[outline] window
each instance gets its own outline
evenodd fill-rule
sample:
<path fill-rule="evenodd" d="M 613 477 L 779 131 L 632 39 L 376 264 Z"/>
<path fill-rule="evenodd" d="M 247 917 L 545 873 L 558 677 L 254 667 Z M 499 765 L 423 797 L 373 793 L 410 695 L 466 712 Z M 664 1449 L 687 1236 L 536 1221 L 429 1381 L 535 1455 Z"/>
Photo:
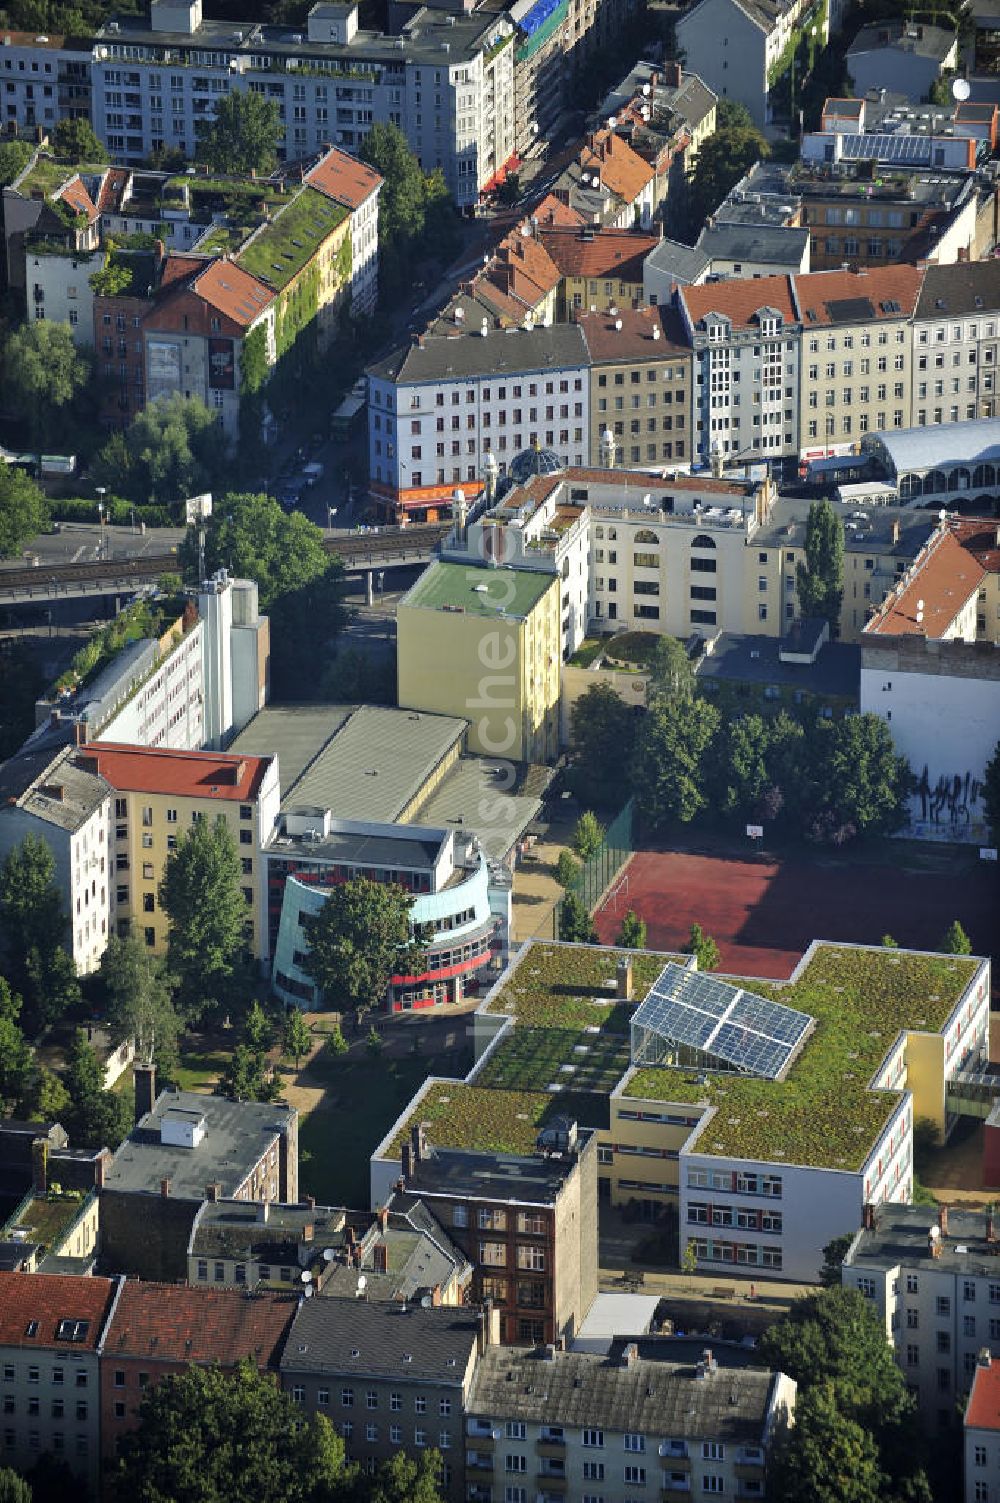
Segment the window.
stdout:
<path fill-rule="evenodd" d="M 427 1409 L 427 1400 L 425 1395 L 419 1394 L 414 1397 L 414 1408 L 415 1412 L 421 1414 L 426 1413 Z"/>
<path fill-rule="evenodd" d="M 526 1473 L 527 1469 L 527 1460 L 526 1456 L 513 1453 L 508 1453 L 505 1457 L 505 1471 L 509 1473 Z"/>
<path fill-rule="evenodd" d="M 626 1452 L 640 1453 L 644 1453 L 646 1448 L 644 1435 L 633 1432 L 627 1432 L 624 1436 L 624 1448 Z"/>
<path fill-rule="evenodd" d="M 376 1390 L 366 1390 L 366 1407 L 370 1410 L 378 1409 L 378 1394 Z"/>
<path fill-rule="evenodd" d="M 517 1421 L 507 1421 L 505 1427 L 505 1435 L 507 1439 L 522 1440 L 526 1439 L 526 1426 L 525 1422 Z"/>
<path fill-rule="evenodd" d="M 583 1461 L 583 1476 L 584 1480 L 597 1481 L 603 1481 L 605 1476 L 605 1466 L 603 1462 L 591 1461 Z"/>
<path fill-rule="evenodd" d="M 702 1487 L 703 1492 L 710 1493 L 720 1494 L 724 1492 L 724 1476 L 717 1474 L 703 1474 Z"/>
<path fill-rule="evenodd" d="M 604 1448 L 604 1433 L 602 1429 L 592 1428 L 585 1428 L 583 1431 L 583 1446 L 587 1448 Z"/>
<path fill-rule="evenodd" d="M 951 1303 L 949 1296 L 938 1296 L 936 1300 L 936 1312 L 937 1316 L 942 1317 L 949 1316 Z"/>
<path fill-rule="evenodd" d="M 352 1407 L 354 1403 L 354 1392 L 353 1388 L 346 1387 L 342 1389 L 341 1398 L 342 1407 Z"/>
<path fill-rule="evenodd" d="M 402 1407 L 401 1396 L 400 1392 L 391 1392 L 389 1405 L 390 1411 L 396 1412 L 400 1412 Z"/>
<path fill-rule="evenodd" d="M 376 1442 L 378 1438 L 378 1425 L 374 1422 L 367 1422 L 365 1435 L 368 1442 Z"/>
<path fill-rule="evenodd" d="M 711 1441 L 706 1441 L 702 1443 L 702 1458 L 706 1460 L 721 1461 L 725 1459 L 725 1448 L 723 1443 Z"/>
<path fill-rule="evenodd" d="M 300 1404 L 304 1403 L 305 1397 L 305 1390 L 303 1385 L 294 1385 L 292 1388 L 292 1395 L 293 1401 Z"/>
<path fill-rule="evenodd" d="M 402 1440 L 402 1427 L 398 1424 L 391 1424 L 389 1428 L 389 1436 L 391 1444 L 401 1444 Z"/>
<path fill-rule="evenodd" d="M 624 1483 L 634 1485 L 645 1486 L 646 1480 L 646 1471 L 645 1467 L 631 1464 L 624 1467 Z"/>
<path fill-rule="evenodd" d="M 987 1464 L 987 1451 L 984 1446 L 976 1445 L 974 1449 L 974 1465 L 977 1467 L 985 1467 Z"/>

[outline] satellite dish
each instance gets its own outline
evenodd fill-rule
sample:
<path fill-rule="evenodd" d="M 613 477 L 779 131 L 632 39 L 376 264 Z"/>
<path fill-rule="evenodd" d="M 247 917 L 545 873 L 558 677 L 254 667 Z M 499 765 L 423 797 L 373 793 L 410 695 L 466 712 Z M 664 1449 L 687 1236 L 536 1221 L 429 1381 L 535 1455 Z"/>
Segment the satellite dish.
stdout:
<path fill-rule="evenodd" d="M 617 124 L 617 119 L 613 114 L 608 120 L 608 129 L 614 130 Z"/>
<path fill-rule="evenodd" d="M 940 1229 L 937 1225 L 932 1225 L 929 1234 L 931 1239 L 935 1241 L 939 1240 L 941 1235 Z"/>
<path fill-rule="evenodd" d="M 917 600 L 917 611 L 922 613 L 925 607 L 925 603 L 922 598 Z"/>
<path fill-rule="evenodd" d="M 939 522 L 943 523 L 947 521 L 948 514 L 946 509 L 942 508 L 938 514 L 938 518 Z"/>
<path fill-rule="evenodd" d="M 651 85 L 647 83 L 642 86 L 642 92 L 643 96 L 648 98 L 651 92 Z"/>
<path fill-rule="evenodd" d="M 953 98 L 959 102 L 964 102 L 969 99 L 971 92 L 971 86 L 968 80 L 964 78 L 955 78 L 952 84 L 952 90 Z"/>
<path fill-rule="evenodd" d="M 336 1254 L 334 1249 L 328 1247 L 323 1250 L 322 1257 L 324 1262 L 328 1263 L 334 1260 Z"/>
<path fill-rule="evenodd" d="M 358 1292 L 363 1292 L 367 1285 L 367 1277 L 362 1273 L 358 1278 L 357 1285 Z"/>
<path fill-rule="evenodd" d="M 309 1270 L 303 1270 L 300 1276 L 301 1282 L 305 1284 L 311 1284 L 313 1276 Z"/>
<path fill-rule="evenodd" d="M 305 1287 L 304 1294 L 304 1298 L 310 1298 L 314 1296 L 315 1290 L 311 1284 Z"/>
<path fill-rule="evenodd" d="M 433 1303 L 432 1297 L 426 1293 L 421 1299 L 421 1307 L 426 1309 L 432 1307 Z"/>

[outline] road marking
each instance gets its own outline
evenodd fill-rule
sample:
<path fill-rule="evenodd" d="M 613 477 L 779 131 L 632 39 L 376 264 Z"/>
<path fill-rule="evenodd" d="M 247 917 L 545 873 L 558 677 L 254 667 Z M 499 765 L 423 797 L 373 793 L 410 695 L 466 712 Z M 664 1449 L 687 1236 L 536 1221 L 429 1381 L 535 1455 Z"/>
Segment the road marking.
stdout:
<path fill-rule="evenodd" d="M 74 553 L 70 561 L 74 562 L 78 561 L 85 550 L 86 545 L 81 545 Z"/>

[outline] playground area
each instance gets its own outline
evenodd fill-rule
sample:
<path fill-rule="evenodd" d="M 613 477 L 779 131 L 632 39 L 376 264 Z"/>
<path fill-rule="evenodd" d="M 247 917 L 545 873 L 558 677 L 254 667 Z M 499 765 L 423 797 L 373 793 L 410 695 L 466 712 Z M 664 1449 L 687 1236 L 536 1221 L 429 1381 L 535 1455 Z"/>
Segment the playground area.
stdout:
<path fill-rule="evenodd" d="M 614 943 L 624 913 L 632 907 L 646 924 L 649 948 L 675 951 L 687 943 L 692 923 L 698 922 L 720 947 L 720 971 L 785 980 L 812 939 L 877 944 L 889 933 L 901 946 L 933 950 L 954 918 L 960 919 L 977 954 L 999 954 L 1000 881 L 995 868 L 976 862 L 973 855 L 925 862 L 901 844 L 898 863 L 886 860 L 883 846 L 878 860 L 864 861 L 857 856 L 819 855 L 810 860 L 649 851 L 637 851 L 610 886 L 595 919 L 602 943 Z"/>

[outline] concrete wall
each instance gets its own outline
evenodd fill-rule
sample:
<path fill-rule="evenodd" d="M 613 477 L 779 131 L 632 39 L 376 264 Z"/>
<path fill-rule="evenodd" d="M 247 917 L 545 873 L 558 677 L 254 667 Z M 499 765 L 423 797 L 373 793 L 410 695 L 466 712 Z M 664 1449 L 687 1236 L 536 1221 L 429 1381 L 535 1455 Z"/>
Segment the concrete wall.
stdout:
<path fill-rule="evenodd" d="M 733 0 L 702 0 L 701 4 L 681 17 L 677 25 L 677 43 L 684 55 L 686 72 L 694 72 L 721 98 L 728 98 L 745 103 L 758 127 L 764 128 L 767 114 L 767 86 L 765 56 L 765 34 Z"/>

